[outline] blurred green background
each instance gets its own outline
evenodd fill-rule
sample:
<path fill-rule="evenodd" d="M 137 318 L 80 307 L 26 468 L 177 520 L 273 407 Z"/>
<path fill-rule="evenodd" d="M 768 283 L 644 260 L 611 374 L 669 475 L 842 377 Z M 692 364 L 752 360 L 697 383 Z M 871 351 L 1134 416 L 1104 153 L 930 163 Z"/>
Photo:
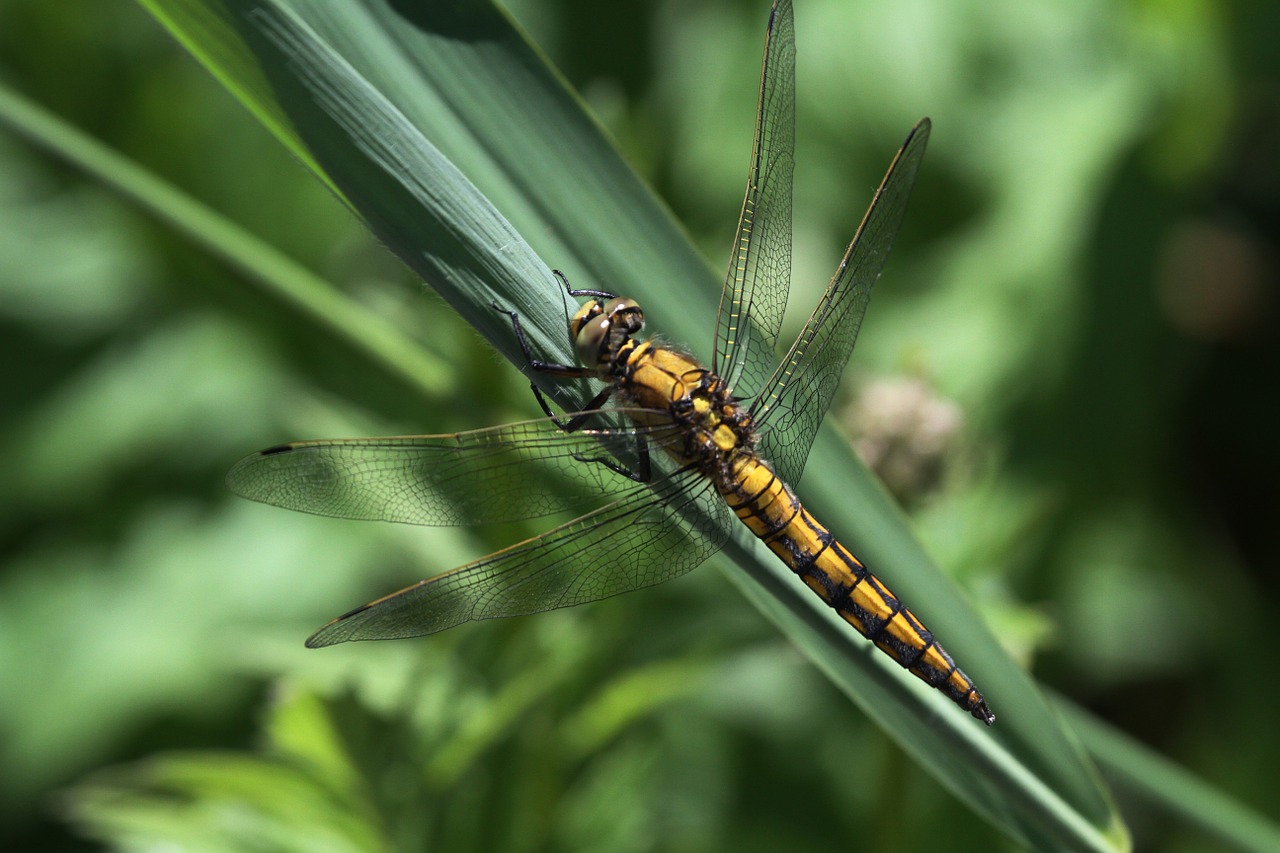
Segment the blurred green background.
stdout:
<path fill-rule="evenodd" d="M 19 849 L 65 849 L 166 838 L 196 849 L 232 849 L 240 831 L 274 849 L 805 849 L 850 844 L 877 849 L 1007 850 L 1011 845 L 907 761 L 710 568 L 651 591 L 533 618 L 465 626 L 431 639 L 305 652 L 301 639 L 342 610 L 539 529 L 444 531 L 314 519 L 234 500 L 221 485 L 226 468 L 244 453 L 291 438 L 460 430 L 537 414 L 524 381 L 392 258 L 135 4 L 0 0 L 0 74 L 6 84 L 144 165 L 319 273 L 439 355 L 440 400 L 429 407 L 362 371 L 359 356 L 318 339 L 231 270 L 61 163 L 0 131 L 1 432 L 7 444 L 0 580 L 0 834 Z M 903 233 L 854 355 L 845 412 L 864 445 L 890 448 L 882 469 L 941 565 L 961 579 L 999 635 L 1043 682 L 1267 816 L 1278 815 L 1275 683 L 1265 659 L 1277 590 L 1280 261 L 1280 9 L 1268 2 L 1012 3 L 798 1 L 798 126 L 792 331 L 825 284 L 891 154 L 915 119 L 930 114 L 935 131 Z M 732 239 L 750 141 L 766 2 L 633 3 L 522 0 L 508 7 L 584 97 L 719 269 Z M 1142 849 L 1211 850 L 1218 846 L 1118 787 L 1121 809 Z"/>

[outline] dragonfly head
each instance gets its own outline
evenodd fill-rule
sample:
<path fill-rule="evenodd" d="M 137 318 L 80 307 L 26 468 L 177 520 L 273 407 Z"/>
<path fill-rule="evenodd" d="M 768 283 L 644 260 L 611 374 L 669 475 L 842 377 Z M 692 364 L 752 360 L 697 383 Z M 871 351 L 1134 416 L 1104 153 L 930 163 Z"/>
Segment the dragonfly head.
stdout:
<path fill-rule="evenodd" d="M 643 312 L 636 301 L 628 298 L 614 297 L 603 303 L 597 300 L 592 300 L 584 304 L 570 321 L 570 332 L 578 357 L 583 365 L 594 368 L 606 368 L 611 363 L 618 348 L 628 339 L 642 330 L 644 323 Z"/>

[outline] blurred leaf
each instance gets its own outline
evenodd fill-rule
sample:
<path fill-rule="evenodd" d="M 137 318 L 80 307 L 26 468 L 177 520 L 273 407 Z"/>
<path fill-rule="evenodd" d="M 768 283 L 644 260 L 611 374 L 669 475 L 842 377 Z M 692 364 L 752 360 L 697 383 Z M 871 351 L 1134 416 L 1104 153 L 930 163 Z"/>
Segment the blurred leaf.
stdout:
<path fill-rule="evenodd" d="M 0 120 L 8 127 L 71 162 L 149 210 L 259 284 L 264 290 L 294 306 L 300 313 L 334 330 L 388 368 L 416 385 L 426 395 L 439 394 L 450 383 L 443 366 L 426 351 L 410 343 L 394 326 L 385 322 L 262 241 L 151 174 L 0 85 Z"/>
<path fill-rule="evenodd" d="M 65 797 L 70 816 L 90 834 L 117 847 L 133 849 L 177 845 L 185 850 L 371 851 L 391 847 L 375 812 L 364 799 L 358 770 L 333 749 L 332 735 L 339 723 L 331 718 L 331 710 L 306 693 L 294 692 L 275 706 L 268 728 L 274 740 L 266 754 L 174 753 L 126 768 L 101 772 Z"/>

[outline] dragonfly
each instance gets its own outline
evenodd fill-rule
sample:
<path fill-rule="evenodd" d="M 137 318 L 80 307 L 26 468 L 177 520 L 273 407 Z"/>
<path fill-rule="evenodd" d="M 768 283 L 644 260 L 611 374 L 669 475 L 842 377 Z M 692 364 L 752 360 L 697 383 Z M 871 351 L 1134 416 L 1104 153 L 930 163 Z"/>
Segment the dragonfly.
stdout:
<path fill-rule="evenodd" d="M 789 0 L 777 0 L 768 27 L 747 188 L 719 308 L 711 367 L 674 347 L 639 338 L 645 316 L 637 301 L 600 290 L 575 290 L 556 273 L 569 296 L 586 299 L 568 323 L 579 365 L 541 361 L 531 352 L 516 312 L 506 311 L 530 372 L 564 380 L 602 380 L 604 388 L 580 411 L 556 415 L 535 383 L 532 388 L 546 418 L 452 434 L 293 442 L 269 448 L 240 460 L 227 475 L 231 490 L 255 501 L 324 516 L 430 525 L 477 525 L 580 511 L 578 517 L 534 537 L 356 608 L 324 625 L 306 641 L 313 648 L 351 641 L 425 636 L 468 621 L 536 613 L 637 590 L 685 574 L 719 550 L 742 523 L 835 612 L 892 659 L 989 726 L 995 718 L 982 695 L 918 618 L 841 541 L 804 508 L 793 489 L 852 350 L 873 288 L 898 232 L 930 134 L 929 119 L 920 120 L 899 149 L 818 306 L 779 362 L 775 349 L 789 290 L 795 94 L 794 22 Z"/>

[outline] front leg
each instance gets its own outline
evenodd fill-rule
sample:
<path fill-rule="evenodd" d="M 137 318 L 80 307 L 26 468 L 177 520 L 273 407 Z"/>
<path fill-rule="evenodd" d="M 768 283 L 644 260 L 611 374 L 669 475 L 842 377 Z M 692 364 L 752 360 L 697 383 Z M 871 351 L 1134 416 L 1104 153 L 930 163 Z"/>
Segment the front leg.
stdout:
<path fill-rule="evenodd" d="M 564 287 L 568 295 L 576 298 L 586 296 L 606 300 L 614 298 L 617 295 L 606 291 L 591 289 L 576 289 L 572 287 L 564 273 L 557 269 L 553 269 L 552 273 L 561 283 Z"/>
<path fill-rule="evenodd" d="M 596 378 L 595 372 L 581 366 L 542 361 L 533 357 L 517 313 L 492 304 L 495 310 L 508 315 L 512 322 L 514 332 L 525 359 L 526 367 L 540 373 L 557 377 L 587 379 Z M 540 406 L 549 419 L 564 432 L 574 432 L 580 429 L 610 397 L 613 391 L 612 385 L 606 387 L 589 402 L 583 411 L 566 420 L 562 420 L 555 415 L 545 397 L 536 384 L 531 382 L 530 386 Z"/>

